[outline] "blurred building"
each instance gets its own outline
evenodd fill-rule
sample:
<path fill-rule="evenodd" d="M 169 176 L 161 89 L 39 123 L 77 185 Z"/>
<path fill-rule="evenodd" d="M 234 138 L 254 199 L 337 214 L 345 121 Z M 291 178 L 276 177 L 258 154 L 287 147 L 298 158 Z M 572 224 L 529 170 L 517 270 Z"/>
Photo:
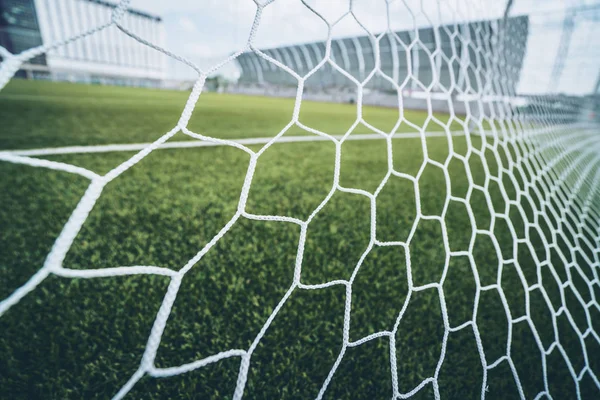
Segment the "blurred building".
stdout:
<path fill-rule="evenodd" d="M 37 57 L 26 64 L 20 74 L 35 78 L 95 83 L 141 86 L 160 86 L 167 74 L 167 56 L 133 39 L 112 25 L 111 27 L 77 41 L 57 47 L 41 57 Z M 116 5 L 102 0 L 0 0 L 0 45 L 15 55 L 33 47 L 52 44 L 110 22 L 111 14 Z M 165 45 L 165 31 L 161 18 L 141 11 L 129 9 L 123 19 L 123 24 L 130 30 L 147 40 L 160 46 Z"/>
<path fill-rule="evenodd" d="M 374 73 L 365 86 L 365 100 L 370 103 L 386 105 L 385 93 L 389 94 L 391 106 L 397 103 L 396 90 L 391 81 L 401 86 L 406 97 L 405 107 L 410 98 L 437 97 L 478 95 L 486 92 L 485 85 L 498 85 L 502 79 L 503 93 L 514 93 L 519 79 L 527 44 L 529 23 L 527 15 L 500 20 L 479 21 L 434 28 L 430 27 L 396 32 L 372 37 L 366 35 L 331 40 L 330 58 L 338 66 L 359 82 L 364 82 L 375 68 L 376 52 L 379 52 L 380 70 L 386 77 Z M 297 80 L 282 68 L 253 52 L 247 52 L 236 58 L 241 70 L 239 87 L 242 91 L 295 96 Z M 326 63 L 305 81 L 305 97 L 333 101 L 354 101 L 357 84 L 331 65 Z M 264 54 L 281 63 L 302 76 L 306 75 L 325 58 L 326 42 L 315 42 L 260 50 Z M 505 66 L 502 71 L 491 70 L 501 63 Z M 489 76 L 496 76 L 499 82 L 490 82 Z M 490 57 L 497 57 L 500 62 L 492 63 Z"/>

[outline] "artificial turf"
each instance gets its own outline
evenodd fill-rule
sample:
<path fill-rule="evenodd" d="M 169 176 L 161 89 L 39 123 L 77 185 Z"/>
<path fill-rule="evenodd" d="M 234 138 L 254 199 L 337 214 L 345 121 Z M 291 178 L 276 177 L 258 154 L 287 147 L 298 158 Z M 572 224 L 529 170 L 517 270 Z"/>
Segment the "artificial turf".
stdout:
<path fill-rule="evenodd" d="M 582 370 L 586 351 L 593 371 L 600 371 L 595 358 L 600 346 L 590 334 L 582 342 L 576 330 L 600 329 L 598 307 L 581 305 L 574 291 L 587 302 L 600 297 L 599 283 L 589 284 L 595 272 L 566 241 L 546 249 L 559 225 L 527 224 L 541 206 L 518 197 L 520 180 L 510 181 L 498 167 L 511 154 L 491 158 L 489 140 L 474 133 L 469 138 L 452 138 L 453 154 L 446 138 L 428 138 L 424 145 L 428 159 L 447 163 L 446 171 L 424 160 L 424 147 L 419 139 L 392 139 L 394 170 L 418 177 L 417 190 L 410 180 L 393 176 L 376 199 L 377 240 L 410 243 L 406 246 L 375 246 L 366 257 L 352 287 L 350 341 L 392 328 L 401 309 L 408 303 L 394 339 L 399 392 L 408 392 L 434 373 L 441 354 L 445 353 L 438 380 L 442 399 L 480 398 L 484 371 L 472 326 L 450 333 L 443 349 L 444 322 L 439 293 L 435 288 L 409 293 L 409 276 L 415 286 L 441 281 L 450 328 L 475 319 L 487 365 L 507 354 L 507 343 L 526 398 L 533 398 L 544 389 L 543 358 L 528 321 L 512 323 L 508 321 L 528 314 L 545 349 L 558 338 L 577 375 Z M 167 277 L 149 276 L 73 279 L 51 276 L 0 318 L 0 397 L 15 399 L 110 398 L 137 369 L 153 322 L 168 285 Z M 235 215 L 249 160 L 248 153 L 229 147 L 158 150 L 106 186 L 63 263 L 67 269 L 106 268 L 127 265 L 153 265 L 179 270 Z M 242 219 L 185 276 L 155 360 L 158 368 L 180 365 L 230 349 L 247 349 L 293 280 L 300 230 L 296 223 Z M 0 94 L 1 150 L 95 144 L 148 142 L 156 139 L 175 126 L 189 93 L 13 80 Z M 245 394 L 248 399 L 315 398 L 342 348 L 346 287 L 337 285 L 315 290 L 295 289 L 253 353 Z M 40 268 L 54 241 L 89 183 L 86 179 L 67 173 L 2 162 L 0 166 L 0 297 L 5 298 Z M 333 183 L 335 146 L 328 142 L 274 144 L 259 159 L 246 207 L 249 213 L 306 219 L 327 195 Z M 301 283 L 316 284 L 349 277 L 370 241 L 371 203 L 367 196 L 337 191 L 309 225 L 302 266 Z M 191 131 L 222 138 L 265 137 L 276 135 L 292 118 L 293 100 L 206 93 L 201 96 L 189 125 Z M 389 337 L 381 337 L 348 349 L 326 392 L 328 399 L 389 399 L 392 395 Z M 129 394 L 129 398 L 215 399 L 232 397 L 241 363 L 236 356 L 172 378 L 143 378 Z M 373 193 L 389 169 L 386 141 L 349 141 L 342 145 L 340 185 Z M 302 102 L 300 122 L 331 134 L 343 134 L 356 119 L 356 105 Z M 575 383 L 558 348 L 544 358 L 554 399 L 575 398 Z M 51 156 L 46 158 L 76 165 L 104 174 L 132 156 L 131 152 Z M 503 361 L 487 372 L 486 398 L 512 399 L 520 397 L 508 361 Z M 398 110 L 365 106 L 364 120 L 388 132 L 398 119 Z M 599 392 L 588 373 L 579 382 L 583 398 L 595 399 Z M 404 117 L 420 127 L 427 121 L 427 112 L 404 111 Z M 431 382 L 414 396 L 420 399 L 434 398 Z M 460 122 L 438 114 L 453 130 L 461 127 Z M 563 314 L 552 316 L 565 303 L 574 323 Z M 295 126 L 287 134 L 311 134 Z M 477 288 L 498 283 L 498 289 L 482 291 Z M 437 219 L 418 218 L 417 202 L 423 216 L 441 216 Z M 415 131 L 403 123 L 398 132 Z M 447 201 L 449 194 L 467 201 Z M 468 156 L 465 163 L 455 157 L 451 154 Z M 361 124 L 355 133 L 370 132 Z M 449 256 L 448 250 L 470 254 Z M 487 187 L 473 190 L 471 182 Z M 538 282 L 546 290 L 531 289 Z"/>

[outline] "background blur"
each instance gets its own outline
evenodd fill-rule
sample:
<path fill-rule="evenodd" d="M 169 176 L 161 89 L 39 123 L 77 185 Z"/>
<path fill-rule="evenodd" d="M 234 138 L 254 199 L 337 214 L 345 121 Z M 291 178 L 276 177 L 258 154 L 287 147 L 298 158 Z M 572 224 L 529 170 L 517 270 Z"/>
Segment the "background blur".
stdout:
<path fill-rule="evenodd" d="M 516 92 L 525 95 L 551 93 L 582 95 L 598 92 L 600 74 L 596 66 L 600 51 L 600 3 L 595 0 L 549 0 L 545 1 L 519 0 L 510 5 L 509 16 L 527 16 L 528 24 L 525 54 Z M 193 62 L 202 68 L 208 69 L 246 46 L 257 8 L 252 0 L 221 1 L 217 0 L 191 1 L 132 0 L 125 22 L 126 27 L 141 37 Z M 24 66 L 21 75 L 29 78 L 172 88 L 187 88 L 198 74 L 185 64 L 143 45 L 112 27 L 97 34 L 56 49 Z M 110 20 L 110 14 L 116 3 L 102 0 L 0 0 L 0 45 L 13 54 L 43 44 L 49 44 L 100 25 Z M 260 49 L 320 42 L 327 40 L 327 26 L 298 1 L 278 1 L 266 8 L 253 44 Z M 501 18 L 506 10 L 506 1 L 491 2 L 485 9 L 465 8 L 464 3 L 446 1 L 448 12 L 444 13 L 434 0 L 422 1 L 422 12 L 418 13 L 398 1 L 390 5 L 390 22 L 394 31 L 413 31 L 415 27 L 443 26 L 446 21 L 459 22 Z M 385 31 L 387 24 L 384 12 L 366 0 L 354 1 L 354 11 L 364 23 L 362 27 L 348 18 L 335 25 L 331 32 L 333 38 L 351 38 L 365 35 L 365 28 L 375 35 Z M 348 10 L 348 2 L 337 0 L 310 0 L 306 2 L 332 23 Z M 220 90 L 237 85 L 244 72 L 239 62 L 231 62 L 211 74 L 219 80 Z M 280 55 L 282 63 L 287 55 Z M 436 10 L 433 16 L 427 10 Z"/>

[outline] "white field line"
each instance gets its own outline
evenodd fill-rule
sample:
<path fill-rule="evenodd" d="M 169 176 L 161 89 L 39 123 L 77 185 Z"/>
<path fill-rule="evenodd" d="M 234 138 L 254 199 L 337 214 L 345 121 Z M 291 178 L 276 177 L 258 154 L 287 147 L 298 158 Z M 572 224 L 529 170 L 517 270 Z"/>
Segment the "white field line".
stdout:
<path fill-rule="evenodd" d="M 92 153 L 100 153 L 126 151 L 139 151 L 151 145 L 151 143 L 134 143 L 132 144 L 120 144 L 77 146 L 20 150 L 10 150 L 0 151 L 0 155 L 5 154 L 24 156 L 43 156 L 69 154 Z M 223 146 L 227 144 L 201 140 L 190 140 L 188 141 L 175 141 L 167 142 L 159 146 L 158 149 L 168 149 Z M 316 135 L 307 135 L 305 136 L 284 136 L 278 139 L 275 144 L 283 143 L 325 141 L 331 141 L 328 138 Z M 258 138 L 232 139 L 231 141 L 244 145 L 250 145 L 265 144 L 272 140 L 272 137 L 262 137 Z M 347 137 L 346 140 L 373 140 L 378 139 L 383 140 L 386 138 L 379 134 L 355 134 Z M 396 139 L 413 139 L 422 137 L 420 133 L 397 133 L 391 138 Z M 444 130 L 439 132 L 426 132 L 424 137 L 444 137 L 448 135 Z M 449 133 L 453 136 L 465 136 L 465 131 L 453 131 Z M 344 135 L 331 135 L 337 140 L 341 139 Z"/>
<path fill-rule="evenodd" d="M 0 150 L 0 157 L 7 156 L 40 156 L 72 154 L 118 152 L 127 151 L 141 151 L 153 143 L 133 143 L 131 144 L 120 144 L 73 146 L 35 149 Z M 189 140 L 185 141 L 172 141 L 161 144 L 157 149 L 170 149 L 223 146 L 228 144 L 206 140 Z M 273 144 L 301 142 L 330 141 L 327 137 L 315 135 L 305 135 L 301 136 L 282 136 Z M 272 137 L 261 137 L 258 138 L 229 139 L 230 142 L 235 142 L 242 145 L 252 145 L 265 144 L 272 140 Z M 344 140 L 382 140 L 386 138 L 380 134 L 375 133 L 371 134 L 352 134 Z M 421 137 L 421 133 L 417 132 L 397 133 L 391 139 L 417 139 Z M 530 129 L 529 134 L 534 135 L 543 134 L 559 128 L 557 127 L 545 127 L 537 129 Z M 589 129 L 597 125 L 585 123 L 565 124 L 571 128 Z M 424 132 L 424 137 L 447 137 L 447 131 Z M 466 131 L 450 131 L 450 136 L 466 136 Z M 337 140 L 341 140 L 344 135 L 330 135 Z M 485 136 L 494 136 L 493 132 L 485 131 Z M 501 133 L 497 137 L 502 138 Z"/>

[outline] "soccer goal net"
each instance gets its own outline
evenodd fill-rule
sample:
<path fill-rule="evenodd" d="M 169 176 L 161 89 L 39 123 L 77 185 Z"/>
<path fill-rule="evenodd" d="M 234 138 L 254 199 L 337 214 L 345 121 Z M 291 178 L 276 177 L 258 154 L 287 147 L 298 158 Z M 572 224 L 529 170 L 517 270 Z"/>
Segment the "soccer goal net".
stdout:
<path fill-rule="evenodd" d="M 87 185 L 57 233 L 34 271 L 16 284 L 7 278 L 0 307 L 0 320 L 8 339 L 1 341 L 3 390 L 12 391 L 27 381 L 41 385 L 53 372 L 26 374 L 37 367 L 25 359 L 32 349 L 17 349 L 16 338 L 43 328 L 45 315 L 72 311 L 82 317 L 69 320 L 76 337 L 51 333 L 45 340 L 60 350 L 48 351 L 44 362 L 87 354 L 79 365 L 89 383 L 80 393 L 103 397 L 105 381 L 115 398 L 173 398 L 201 393 L 203 398 L 454 398 L 591 399 L 600 397 L 600 134 L 598 94 L 567 95 L 549 91 L 527 94 L 519 86 L 543 73 L 527 65 L 532 27 L 529 16 L 510 13 L 510 3 L 475 0 L 343 2 L 342 13 L 333 16 L 333 2 L 290 0 L 253 1 L 254 15 L 245 46 L 206 69 L 143 34 L 130 21 L 129 1 L 122 0 L 99 26 L 80 23 L 78 32 L 14 55 L 0 46 L 0 87 L 7 91 L 30 60 L 68 46 L 94 42 L 108 32 L 196 71 L 197 77 L 185 103 L 174 113 L 172 130 L 153 133 L 152 141 L 90 146 L 81 142 L 65 147 L 64 131 L 55 131 L 56 145 L 0 149 L 2 164 L 57 173 L 63 183 L 75 175 Z M 327 34 L 318 40 L 264 47 L 256 38 L 274 21 L 270 9 L 283 6 L 298 9 Z M 5 223 L 5 246 L 2 277 L 11 275 L 25 253 L 10 234 L 18 226 Z M 237 65 L 240 77 L 222 94 L 207 93 L 208 83 L 226 65 Z M 48 305 L 25 328 L 17 321 L 48 299 L 71 294 L 76 306 Z M 119 304 L 93 323 L 84 309 L 110 300 Z M 141 107 L 166 104 L 168 96 L 149 92 L 132 98 Z M 536 61 L 554 69 L 550 79 L 558 79 L 568 53 L 561 42 L 556 61 Z M 94 355 L 111 333 L 110 355 L 125 357 L 107 365 Z M 61 365 L 60 385 L 77 387 L 79 372 Z M 166 283 L 156 296 L 136 283 L 139 277 Z M 235 119 L 240 112 L 239 134 L 222 135 L 223 119 Z M 48 182 L 41 180 L 24 202 L 40 202 Z M 48 128 L 32 121 L 19 129 L 48 134 Z M 97 334 L 96 349 L 72 343 Z M 168 197 L 188 195 L 165 205 L 156 199 L 158 189 Z M 137 313 L 145 306 L 154 311 L 146 324 Z M 115 107 L 98 96 L 97 113 Z M 344 24 L 356 27 L 351 36 L 337 33 Z M 140 347 L 129 334 L 139 329 L 144 340 Z M 261 121 L 275 118 L 278 129 L 264 128 Z M 249 103 L 261 105 L 252 115 L 242 113 Z M 36 213 L 36 224 L 56 222 Z M 3 101 L 22 101 L 25 96 L 11 94 Z M 17 182 L 9 188 L 15 198 L 22 188 Z M 54 386 L 47 393 L 68 393 Z M 96 281 L 104 294 L 93 294 Z M 35 211 L 53 213 L 47 205 Z"/>

